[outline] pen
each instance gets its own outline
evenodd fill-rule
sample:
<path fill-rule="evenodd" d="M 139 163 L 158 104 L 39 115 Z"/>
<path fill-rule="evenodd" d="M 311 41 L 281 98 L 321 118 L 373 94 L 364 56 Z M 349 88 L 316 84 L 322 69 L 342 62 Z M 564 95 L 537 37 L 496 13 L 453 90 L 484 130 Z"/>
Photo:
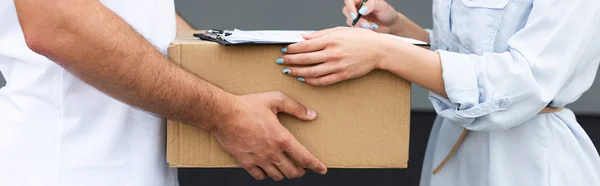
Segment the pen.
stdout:
<path fill-rule="evenodd" d="M 362 16 L 361 14 L 357 12 L 358 15 L 357 16 L 353 21 L 352 24 L 352 26 L 353 28 L 361 17 Z M 369 0 L 363 0 L 361 4 L 357 10 L 361 10 L 359 9 L 362 8 L 363 5 L 367 3 L 366 2 Z"/>

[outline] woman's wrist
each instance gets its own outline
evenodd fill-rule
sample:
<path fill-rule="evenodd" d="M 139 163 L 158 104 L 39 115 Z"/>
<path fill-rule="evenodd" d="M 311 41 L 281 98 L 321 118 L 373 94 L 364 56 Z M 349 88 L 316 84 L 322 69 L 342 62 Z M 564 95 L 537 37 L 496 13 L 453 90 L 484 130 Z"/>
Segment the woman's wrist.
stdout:
<path fill-rule="evenodd" d="M 394 20 L 396 20 L 390 27 L 389 35 L 390 34 L 405 37 L 401 35 L 405 33 L 405 26 L 403 25 L 407 21 L 403 20 L 407 18 L 402 14 L 398 12 L 396 14 L 397 18 Z"/>
<path fill-rule="evenodd" d="M 410 38 L 422 41 L 429 43 L 430 42 L 429 33 L 424 29 L 401 13 L 397 13 L 398 17 L 395 22 L 390 28 L 390 34 L 391 34 L 403 37 Z"/>
<path fill-rule="evenodd" d="M 377 70 L 378 69 L 382 70 L 389 71 L 394 68 L 395 64 L 403 60 L 401 59 L 404 55 L 404 51 L 403 48 L 406 47 L 402 45 L 408 44 L 400 41 L 392 40 L 384 40 L 383 42 L 378 45 L 382 47 L 379 51 L 381 51 L 380 58 L 382 60 L 378 60 L 375 66 Z"/>

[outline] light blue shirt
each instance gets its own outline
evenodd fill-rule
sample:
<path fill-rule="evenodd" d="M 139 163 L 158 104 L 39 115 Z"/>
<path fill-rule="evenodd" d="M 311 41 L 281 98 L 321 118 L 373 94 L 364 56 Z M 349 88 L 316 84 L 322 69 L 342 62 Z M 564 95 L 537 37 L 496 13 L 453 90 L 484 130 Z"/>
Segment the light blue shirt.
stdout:
<path fill-rule="evenodd" d="M 449 100 L 430 92 L 430 99 L 438 115 L 429 140 L 421 180 L 422 186 L 600 186 L 600 158 L 591 140 L 578 123 L 568 104 L 574 102 L 592 85 L 600 60 L 600 0 L 434 0 L 433 7 L 434 28 L 430 31 L 432 50 L 440 52 L 444 81 Z M 454 156 L 438 174 L 432 174 L 432 170 L 445 158 L 464 128 L 471 131 Z M 538 114 L 546 105 L 568 108 L 558 112 L 546 114 Z"/>

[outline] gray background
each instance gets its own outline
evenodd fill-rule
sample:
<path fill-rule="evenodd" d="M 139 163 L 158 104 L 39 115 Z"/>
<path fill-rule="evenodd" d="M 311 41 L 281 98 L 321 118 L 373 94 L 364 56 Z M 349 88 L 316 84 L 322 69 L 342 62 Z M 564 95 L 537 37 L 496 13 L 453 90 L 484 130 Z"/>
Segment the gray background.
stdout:
<path fill-rule="evenodd" d="M 346 20 L 341 12 L 343 5 L 343 0 L 250 0 L 175 0 L 177 11 L 197 29 L 228 28 L 251 29 L 306 29 L 315 30 L 337 26 L 343 26 Z M 390 4 L 423 27 L 431 27 L 432 23 L 431 14 L 431 0 L 387 0 Z M 579 101 L 567 107 L 580 114 L 600 114 L 600 100 L 597 95 L 600 95 L 600 84 L 597 80 L 589 92 L 583 95 Z M 420 87 L 413 85 L 412 102 L 412 109 L 419 111 L 424 110 L 431 111 L 432 108 L 427 98 L 427 91 Z M 0 77 L 0 86 L 4 85 L 4 80 Z"/>

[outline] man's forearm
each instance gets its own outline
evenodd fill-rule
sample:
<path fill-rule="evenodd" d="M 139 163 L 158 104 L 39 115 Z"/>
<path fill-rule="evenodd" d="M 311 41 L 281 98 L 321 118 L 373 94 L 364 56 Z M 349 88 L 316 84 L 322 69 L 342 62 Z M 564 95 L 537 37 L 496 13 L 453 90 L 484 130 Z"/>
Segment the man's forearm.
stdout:
<path fill-rule="evenodd" d="M 145 39 L 135 31 L 123 20 L 98 1 L 91 0 L 79 1 L 72 1 L 60 0 L 55 1 L 15 0 L 20 23 L 24 32 L 28 46 L 33 50 L 47 57 L 92 86 L 123 102 L 168 118 L 196 124 L 204 128 L 211 128 L 205 123 L 222 123 L 217 118 L 226 118 L 227 113 L 233 112 L 234 96 L 218 88 L 171 63 Z"/>

